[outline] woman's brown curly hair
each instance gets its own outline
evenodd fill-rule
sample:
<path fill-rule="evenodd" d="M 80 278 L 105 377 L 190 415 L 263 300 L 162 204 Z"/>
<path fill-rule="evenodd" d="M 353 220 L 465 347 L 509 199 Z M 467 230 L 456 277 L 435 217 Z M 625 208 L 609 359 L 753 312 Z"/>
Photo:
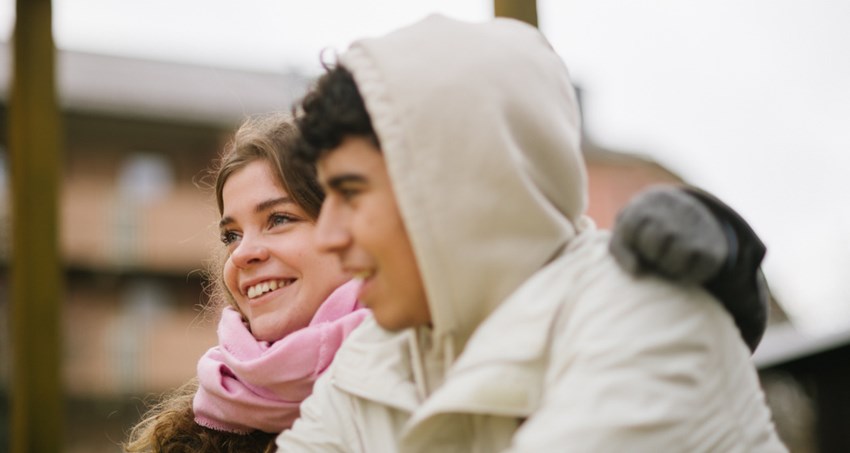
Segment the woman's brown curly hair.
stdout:
<path fill-rule="evenodd" d="M 124 446 L 126 452 L 189 453 L 203 452 L 207 453 L 274 452 L 274 443 L 277 433 L 267 433 L 260 431 L 255 431 L 249 434 L 238 434 L 210 429 L 195 423 L 192 405 L 193 399 L 198 387 L 198 380 L 194 378 L 177 389 L 167 394 L 151 408 L 143 420 L 131 429 L 129 439 Z"/>

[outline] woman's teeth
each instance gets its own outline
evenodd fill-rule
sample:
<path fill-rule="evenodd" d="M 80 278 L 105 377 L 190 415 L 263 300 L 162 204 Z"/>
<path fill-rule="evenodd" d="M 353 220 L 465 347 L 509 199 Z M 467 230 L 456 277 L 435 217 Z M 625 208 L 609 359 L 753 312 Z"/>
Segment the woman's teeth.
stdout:
<path fill-rule="evenodd" d="M 261 283 L 255 285 L 248 288 L 247 293 L 247 298 L 254 298 L 271 291 L 287 286 L 295 280 L 272 280 Z"/>

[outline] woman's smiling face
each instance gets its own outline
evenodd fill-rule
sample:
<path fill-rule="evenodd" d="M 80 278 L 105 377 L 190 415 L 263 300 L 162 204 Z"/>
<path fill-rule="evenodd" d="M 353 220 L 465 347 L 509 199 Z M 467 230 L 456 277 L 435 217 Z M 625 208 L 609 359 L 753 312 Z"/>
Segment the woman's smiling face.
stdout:
<path fill-rule="evenodd" d="M 321 304 L 331 292 L 347 280 L 335 255 L 319 252 L 313 241 L 315 223 L 289 196 L 278 181 L 270 165 L 265 160 L 255 160 L 230 175 L 222 189 L 223 212 L 220 224 L 221 238 L 229 252 L 223 270 L 224 283 L 242 314 L 248 321 L 254 337 L 263 341 L 274 342 L 294 331 L 307 326 Z"/>

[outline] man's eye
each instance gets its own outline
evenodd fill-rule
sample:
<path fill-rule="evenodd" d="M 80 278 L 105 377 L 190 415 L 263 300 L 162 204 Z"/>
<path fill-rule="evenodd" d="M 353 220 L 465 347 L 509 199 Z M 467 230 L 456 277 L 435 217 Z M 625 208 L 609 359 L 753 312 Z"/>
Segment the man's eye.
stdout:
<path fill-rule="evenodd" d="M 235 242 L 239 239 L 239 235 L 235 232 L 231 231 L 223 231 L 220 236 L 221 242 L 225 245 L 230 245 Z"/>
<path fill-rule="evenodd" d="M 341 198 L 347 202 L 351 201 L 354 197 L 360 193 L 359 189 L 353 188 L 342 187 L 337 191 Z"/>

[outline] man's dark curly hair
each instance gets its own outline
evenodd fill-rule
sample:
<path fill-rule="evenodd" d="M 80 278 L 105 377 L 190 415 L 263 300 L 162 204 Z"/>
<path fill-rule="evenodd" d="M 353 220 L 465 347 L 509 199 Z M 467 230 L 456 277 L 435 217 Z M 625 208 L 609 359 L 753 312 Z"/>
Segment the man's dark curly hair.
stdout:
<path fill-rule="evenodd" d="M 341 65 L 330 66 L 325 68 L 327 72 L 318 79 L 315 87 L 308 92 L 300 103 L 300 114 L 296 115 L 296 123 L 301 135 L 301 142 L 297 148 L 298 157 L 313 164 L 326 153 L 340 145 L 346 136 L 364 136 L 372 140 L 376 147 L 380 148 L 379 142 L 372 126 L 371 120 L 351 72 Z"/>

